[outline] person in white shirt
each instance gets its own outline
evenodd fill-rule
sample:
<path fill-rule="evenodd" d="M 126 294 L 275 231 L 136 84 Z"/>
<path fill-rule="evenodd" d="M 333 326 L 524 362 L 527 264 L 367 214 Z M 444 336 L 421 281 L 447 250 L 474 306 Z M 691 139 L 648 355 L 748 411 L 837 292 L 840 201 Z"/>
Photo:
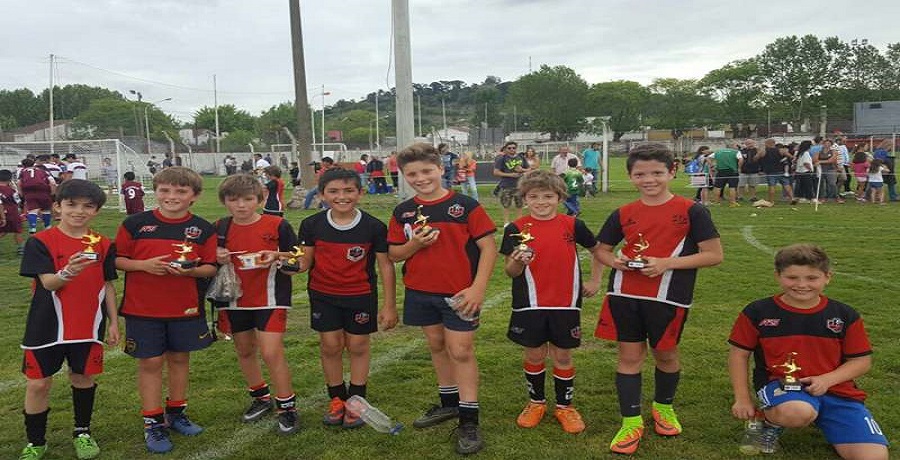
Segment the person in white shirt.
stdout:
<path fill-rule="evenodd" d="M 569 168 L 568 160 L 573 158 L 577 160 L 580 167 L 581 162 L 576 155 L 572 154 L 568 146 L 561 146 L 558 151 L 558 155 L 553 158 L 551 162 L 551 167 L 557 175 L 564 175 Z"/>
<path fill-rule="evenodd" d="M 261 154 L 253 154 L 254 162 L 254 170 L 261 170 L 267 167 L 271 166 L 271 164 L 263 158 Z"/>
<path fill-rule="evenodd" d="M 66 162 L 66 172 L 70 174 L 72 179 L 78 179 L 87 180 L 87 167 L 85 163 L 78 160 L 75 154 L 67 154 L 64 159 Z"/>

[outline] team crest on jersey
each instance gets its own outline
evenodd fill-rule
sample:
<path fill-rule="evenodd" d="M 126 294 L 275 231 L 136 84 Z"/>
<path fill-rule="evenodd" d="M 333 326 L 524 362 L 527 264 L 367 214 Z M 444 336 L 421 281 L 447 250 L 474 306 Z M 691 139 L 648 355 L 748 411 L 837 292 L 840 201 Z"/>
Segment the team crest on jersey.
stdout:
<path fill-rule="evenodd" d="M 622 227 L 624 227 L 636 224 L 637 222 L 633 219 L 629 217 L 622 225 Z"/>
<path fill-rule="evenodd" d="M 570 232 L 566 231 L 563 236 L 564 241 L 567 243 L 574 243 L 575 241 L 575 236 Z"/>
<path fill-rule="evenodd" d="M 464 214 L 465 210 L 465 209 L 462 205 L 458 204 L 453 204 L 455 205 L 450 206 L 447 211 L 450 216 L 454 218 L 459 218 Z"/>
<path fill-rule="evenodd" d="M 826 327 L 830 330 L 836 334 L 841 333 L 844 327 L 844 321 L 837 317 L 833 317 L 835 318 L 828 319 L 826 323 Z"/>
<path fill-rule="evenodd" d="M 150 233 L 155 232 L 158 227 L 157 225 L 144 225 L 139 229 L 139 233 Z"/>
<path fill-rule="evenodd" d="M 261 235 L 261 238 L 266 242 L 274 242 L 278 241 L 278 237 L 275 235 L 269 233 L 265 233 Z"/>
<path fill-rule="evenodd" d="M 687 217 L 682 214 L 676 214 L 672 216 L 672 223 L 676 225 L 687 225 L 688 221 Z"/>
<path fill-rule="evenodd" d="M 367 324 L 370 320 L 370 314 L 365 312 L 359 312 L 354 315 L 354 321 L 359 324 L 362 325 Z"/>
<path fill-rule="evenodd" d="M 365 249 L 359 246 L 353 246 L 347 250 L 346 258 L 352 262 L 357 262 L 365 257 Z"/>
<path fill-rule="evenodd" d="M 766 319 L 762 319 L 759 323 L 758 326 L 763 327 L 775 327 L 779 326 L 781 320 L 778 318 L 764 318 Z"/>
<path fill-rule="evenodd" d="M 580 339 L 581 337 L 581 330 L 580 326 L 576 326 L 570 330 L 571 337 L 575 339 Z"/>
<path fill-rule="evenodd" d="M 191 226 L 184 229 L 185 238 L 190 239 L 196 239 L 200 237 L 202 233 L 202 231 L 199 227 L 195 226 Z"/>
<path fill-rule="evenodd" d="M 512 326 L 509 328 L 510 332 L 511 332 L 515 334 L 519 334 L 519 335 L 525 332 L 525 329 L 521 327 L 516 326 Z"/>
<path fill-rule="evenodd" d="M 409 211 L 401 214 L 400 218 L 403 219 L 412 218 L 416 216 L 416 212 L 414 211 Z"/>

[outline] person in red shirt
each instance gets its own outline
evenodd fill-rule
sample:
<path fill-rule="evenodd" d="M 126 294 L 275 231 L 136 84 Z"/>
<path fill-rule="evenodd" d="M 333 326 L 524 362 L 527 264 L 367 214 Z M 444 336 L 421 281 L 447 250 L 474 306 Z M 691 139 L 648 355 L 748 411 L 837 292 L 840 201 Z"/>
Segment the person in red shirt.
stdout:
<path fill-rule="evenodd" d="M 88 225 L 97 216 L 106 200 L 106 194 L 96 185 L 85 180 L 71 179 L 59 188 L 53 207 L 60 213 L 60 225 L 36 234 L 26 244 L 19 274 L 33 279 L 33 296 L 27 318 L 22 346 L 24 353 L 22 371 L 26 378 L 24 417 L 28 443 L 20 458 L 41 458 L 47 450 L 45 435 L 49 410 L 49 396 L 53 375 L 59 371 L 64 361 L 68 364 L 75 424 L 73 434 L 77 458 L 95 458 L 101 451 L 91 435 L 90 425 L 96 390 L 94 375 L 102 373 L 104 329 L 108 334 L 107 343 L 111 346 L 118 344 L 119 336 L 115 286 L 112 281 L 116 278 L 115 263 L 116 251 L 109 239 L 92 231 Z"/>
<path fill-rule="evenodd" d="M 281 217 L 256 212 L 263 202 L 265 190 L 257 178 L 247 174 L 238 174 L 227 177 L 219 186 L 219 199 L 231 216 L 216 222 L 218 237 L 217 259 L 220 265 L 232 264 L 241 286 L 242 296 L 230 302 L 218 304 L 220 329 L 233 337 L 240 368 L 248 385 L 251 403 L 243 415 L 244 422 L 257 421 L 272 410 L 273 404 L 268 386 L 263 377 L 258 355 L 262 356 L 277 391 L 274 402 L 278 413 L 277 433 L 286 435 L 296 432 L 299 426 L 290 369 L 284 353 L 283 335 L 286 329 L 287 311 L 291 306 L 291 276 L 297 272 L 280 269 L 279 253 L 289 253 L 296 244 L 296 237 L 289 223 Z"/>
<path fill-rule="evenodd" d="M 444 170 L 440 153 L 431 145 L 418 143 L 405 148 L 397 157 L 402 174 L 417 195 L 395 207 L 389 225 L 388 238 L 390 260 L 404 263 L 404 324 L 421 326 L 427 339 L 438 382 L 441 405 L 433 407 L 413 423 L 416 428 L 428 427 L 458 417 L 456 452 L 465 455 L 480 451 L 484 444 L 479 430 L 478 367 L 474 351 L 474 336 L 479 324 L 478 317 L 497 255 L 493 236 L 496 226 L 479 203 L 469 197 L 444 188 L 441 182 Z"/>
<path fill-rule="evenodd" d="M 675 162 L 671 151 L 662 144 L 648 144 L 632 149 L 626 161 L 629 178 L 640 193 L 640 199 L 619 208 L 608 217 L 597 237 L 600 244 L 599 257 L 603 264 L 611 267 L 608 291 L 603 303 L 595 334 L 599 338 L 618 341 L 618 357 L 616 385 L 623 422 L 609 448 L 616 453 L 631 454 L 636 451 L 644 431 L 641 409 L 642 380 L 641 372 L 649 345 L 655 362 L 655 393 L 652 409 L 655 433 L 664 436 L 677 436 L 682 429 L 672 406 L 680 376 L 678 345 L 692 299 L 698 268 L 717 265 L 723 258 L 720 238 L 707 209 L 700 204 L 671 192 L 668 187 L 675 174 Z M 624 241 L 624 245 L 619 252 L 614 252 L 617 245 Z"/>
<path fill-rule="evenodd" d="M 152 181 L 159 208 L 127 217 L 120 226 L 116 238 L 117 251 L 116 268 L 125 272 L 125 293 L 120 312 L 126 319 L 125 352 L 138 360 L 138 388 L 141 399 L 146 445 L 149 451 L 155 453 L 169 452 L 173 447 L 167 430 L 190 436 L 200 434 L 204 430 L 186 417 L 190 352 L 206 348 L 213 340 L 205 318 L 204 298 L 209 278 L 216 274 L 216 239 L 214 227 L 207 221 L 190 213 L 189 209 L 202 191 L 202 177 L 186 167 L 174 166 L 165 169 L 154 176 Z M 164 367 L 168 367 L 168 394 L 165 410 L 160 406 Z M 178 263 L 183 259 L 187 264 Z"/>
<path fill-rule="evenodd" d="M 590 280 L 582 284 L 577 245 L 584 247 L 593 254 L 599 251 L 596 239 L 584 222 L 574 217 L 558 214 L 559 204 L 567 197 L 567 187 L 563 180 L 548 170 L 529 171 L 519 180 L 518 189 L 528 207 L 529 215 L 518 219 L 505 228 L 500 253 L 506 256 L 505 273 L 512 278 L 512 311 L 507 337 L 524 348 L 524 369 L 530 401 L 517 419 L 517 424 L 524 428 L 532 428 L 538 425 L 546 412 L 545 383 L 545 361 L 549 354 L 553 363 L 553 376 L 556 400 L 554 415 L 567 433 L 576 434 L 585 430 L 585 424 L 573 404 L 575 368 L 572 359 L 572 350 L 581 344 L 581 311 L 582 296 L 590 297 L 596 294 L 600 287 L 602 266 L 596 257 L 592 257 Z"/>
<path fill-rule="evenodd" d="M 121 191 L 125 204 L 127 215 L 132 215 L 145 211 L 143 198 L 145 194 L 141 183 L 136 181 L 134 172 L 128 171 L 123 176 L 124 181 L 122 184 Z"/>
<path fill-rule="evenodd" d="M 752 400 L 748 364 L 751 354 L 755 362 L 752 385 L 760 399 L 765 421 L 753 444 L 741 447 L 748 454 L 776 452 L 778 438 L 784 428 L 799 428 L 815 424 L 843 459 L 888 459 L 887 441 L 875 419 L 864 404 L 866 393 L 853 382 L 870 370 L 872 349 L 860 315 L 850 306 L 826 297 L 822 294 L 832 275 L 830 260 L 824 250 L 812 244 L 795 244 L 779 250 L 775 256 L 775 276 L 781 288 L 781 294 L 757 300 L 747 305 L 738 316 L 730 335 L 729 372 L 734 392 L 733 416 L 745 420 L 757 417 L 757 410 Z M 788 374 L 800 384 L 799 390 L 791 388 L 783 382 Z"/>
<path fill-rule="evenodd" d="M 20 198 L 18 192 L 12 185 L 13 174 L 10 170 L 0 170 L 0 237 L 8 234 L 12 234 L 16 244 L 18 255 L 22 256 L 24 249 L 23 245 L 22 228 L 19 207 Z"/>
<path fill-rule="evenodd" d="M 394 264 L 388 259 L 387 229 L 383 222 L 356 207 L 362 194 L 361 178 L 353 171 L 334 167 L 323 174 L 319 182 L 319 190 L 329 209 L 308 217 L 300 223 L 299 237 L 305 253 L 300 269 L 309 271 L 308 292 L 310 300 L 311 327 L 319 333 L 321 361 L 331 404 L 322 421 L 327 425 L 341 425 L 346 428 L 358 427 L 363 423 L 359 415 L 345 406 L 346 399 L 355 395 L 365 398 L 370 365 L 370 334 L 377 332 L 379 322 L 384 330 L 393 328 L 397 322 L 395 275 Z M 349 354 L 350 372 L 349 388 L 344 385 L 343 356 L 345 348 Z M 375 270 L 376 264 L 381 275 L 384 303 L 380 311 L 378 307 L 378 277 Z"/>
<path fill-rule="evenodd" d="M 265 177 L 265 199 L 263 213 L 274 216 L 283 217 L 284 213 L 284 183 L 281 178 L 282 172 L 281 168 L 277 166 L 269 166 L 263 169 L 263 173 Z"/>
<path fill-rule="evenodd" d="M 18 174 L 18 186 L 25 203 L 26 216 L 29 226 L 29 234 L 37 233 L 37 224 L 38 214 L 40 214 L 45 230 L 51 226 L 51 211 L 56 182 L 44 168 L 36 166 L 34 160 L 27 158 L 22 160 L 22 168 Z"/>

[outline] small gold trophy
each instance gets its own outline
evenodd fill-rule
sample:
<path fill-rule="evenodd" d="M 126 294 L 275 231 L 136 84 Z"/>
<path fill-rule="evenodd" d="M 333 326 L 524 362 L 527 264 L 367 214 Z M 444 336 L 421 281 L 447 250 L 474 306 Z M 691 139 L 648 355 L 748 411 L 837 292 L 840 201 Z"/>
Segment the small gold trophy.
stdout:
<path fill-rule="evenodd" d="M 530 232 L 531 226 L 532 228 L 532 223 L 525 223 L 519 233 L 515 233 L 510 235 L 511 236 L 519 239 L 519 244 L 517 247 L 518 250 L 524 252 L 533 252 L 533 249 L 529 247 L 526 243 L 533 241 L 535 238 Z"/>
<path fill-rule="evenodd" d="M 429 233 L 432 229 L 432 227 L 428 225 L 429 216 L 422 214 L 423 205 L 418 205 L 416 213 L 416 218 L 413 225 L 413 231 L 417 233 Z"/>
<path fill-rule="evenodd" d="M 170 262 L 169 264 L 174 268 L 190 269 L 196 267 L 198 264 L 198 259 L 188 259 L 188 254 L 192 253 L 194 249 L 193 245 L 187 240 L 182 243 L 176 243 L 172 245 L 176 248 L 174 253 L 178 255 L 177 259 Z"/>
<path fill-rule="evenodd" d="M 650 247 L 650 243 L 645 240 L 642 233 L 638 233 L 638 241 L 632 243 L 634 257 L 626 262 L 626 267 L 633 269 L 641 269 L 645 268 L 648 262 L 642 255 L 643 252 Z"/>
<path fill-rule="evenodd" d="M 795 374 L 803 369 L 795 363 L 795 358 L 798 354 L 795 352 L 790 352 L 787 359 L 784 363 L 772 366 L 775 368 L 781 368 L 784 372 L 784 377 L 780 380 L 781 388 L 785 391 L 801 391 L 803 387 Z"/>
<path fill-rule="evenodd" d="M 290 256 L 286 260 L 282 261 L 280 268 L 287 271 L 300 271 L 299 258 L 305 254 L 301 246 L 293 246 L 293 251 L 289 252 Z"/>
<path fill-rule="evenodd" d="M 89 231 L 87 234 L 82 237 L 82 242 L 85 246 L 85 248 L 82 252 L 82 258 L 90 260 L 98 261 L 99 256 L 94 247 L 94 246 L 100 242 L 101 236 L 93 233 Z"/>

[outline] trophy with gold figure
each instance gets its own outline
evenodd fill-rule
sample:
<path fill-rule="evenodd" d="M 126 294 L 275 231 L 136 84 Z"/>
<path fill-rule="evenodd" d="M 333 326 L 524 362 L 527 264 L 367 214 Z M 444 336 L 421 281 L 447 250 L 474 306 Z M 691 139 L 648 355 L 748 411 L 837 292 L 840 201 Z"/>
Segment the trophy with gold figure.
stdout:
<path fill-rule="evenodd" d="M 518 239 L 519 243 L 516 249 L 522 252 L 534 253 L 532 248 L 528 246 L 527 242 L 528 243 L 535 240 L 535 238 L 530 232 L 531 226 L 532 228 L 532 223 L 525 223 L 519 233 L 514 233 L 509 235 Z"/>
<path fill-rule="evenodd" d="M 299 258 L 305 254 L 301 246 L 293 246 L 292 249 L 294 249 L 287 254 L 289 254 L 288 258 L 282 261 L 280 268 L 286 271 L 290 271 L 292 272 L 300 270 Z"/>
<path fill-rule="evenodd" d="M 785 362 L 781 364 L 774 365 L 773 368 L 780 368 L 783 370 L 784 376 L 780 381 L 781 387 L 784 391 L 801 391 L 803 386 L 796 374 L 802 369 L 796 362 L 795 358 L 798 354 L 795 352 L 790 352 Z"/>
<path fill-rule="evenodd" d="M 429 233 L 434 229 L 428 223 L 429 216 L 422 214 L 423 205 L 418 205 L 416 212 L 416 216 L 415 220 L 413 224 L 413 231 L 416 233 L 425 234 Z"/>
<path fill-rule="evenodd" d="M 625 263 L 626 267 L 639 270 L 645 268 L 649 261 L 643 257 L 643 252 L 650 247 L 650 243 L 645 239 L 642 233 L 638 233 L 638 241 L 632 243 L 634 257 L 633 257 Z"/>
<path fill-rule="evenodd" d="M 170 262 L 168 264 L 174 268 L 190 269 L 198 266 L 198 259 L 189 259 L 188 255 L 194 251 L 193 245 L 187 239 L 182 243 L 174 243 L 172 247 L 175 247 L 174 253 L 178 255 L 176 259 Z"/>
<path fill-rule="evenodd" d="M 93 233 L 89 231 L 87 234 L 82 237 L 82 243 L 85 245 L 85 249 L 82 250 L 82 258 L 95 261 L 98 260 L 99 256 L 94 247 L 96 245 L 99 243 L 102 237 L 100 235 Z"/>

